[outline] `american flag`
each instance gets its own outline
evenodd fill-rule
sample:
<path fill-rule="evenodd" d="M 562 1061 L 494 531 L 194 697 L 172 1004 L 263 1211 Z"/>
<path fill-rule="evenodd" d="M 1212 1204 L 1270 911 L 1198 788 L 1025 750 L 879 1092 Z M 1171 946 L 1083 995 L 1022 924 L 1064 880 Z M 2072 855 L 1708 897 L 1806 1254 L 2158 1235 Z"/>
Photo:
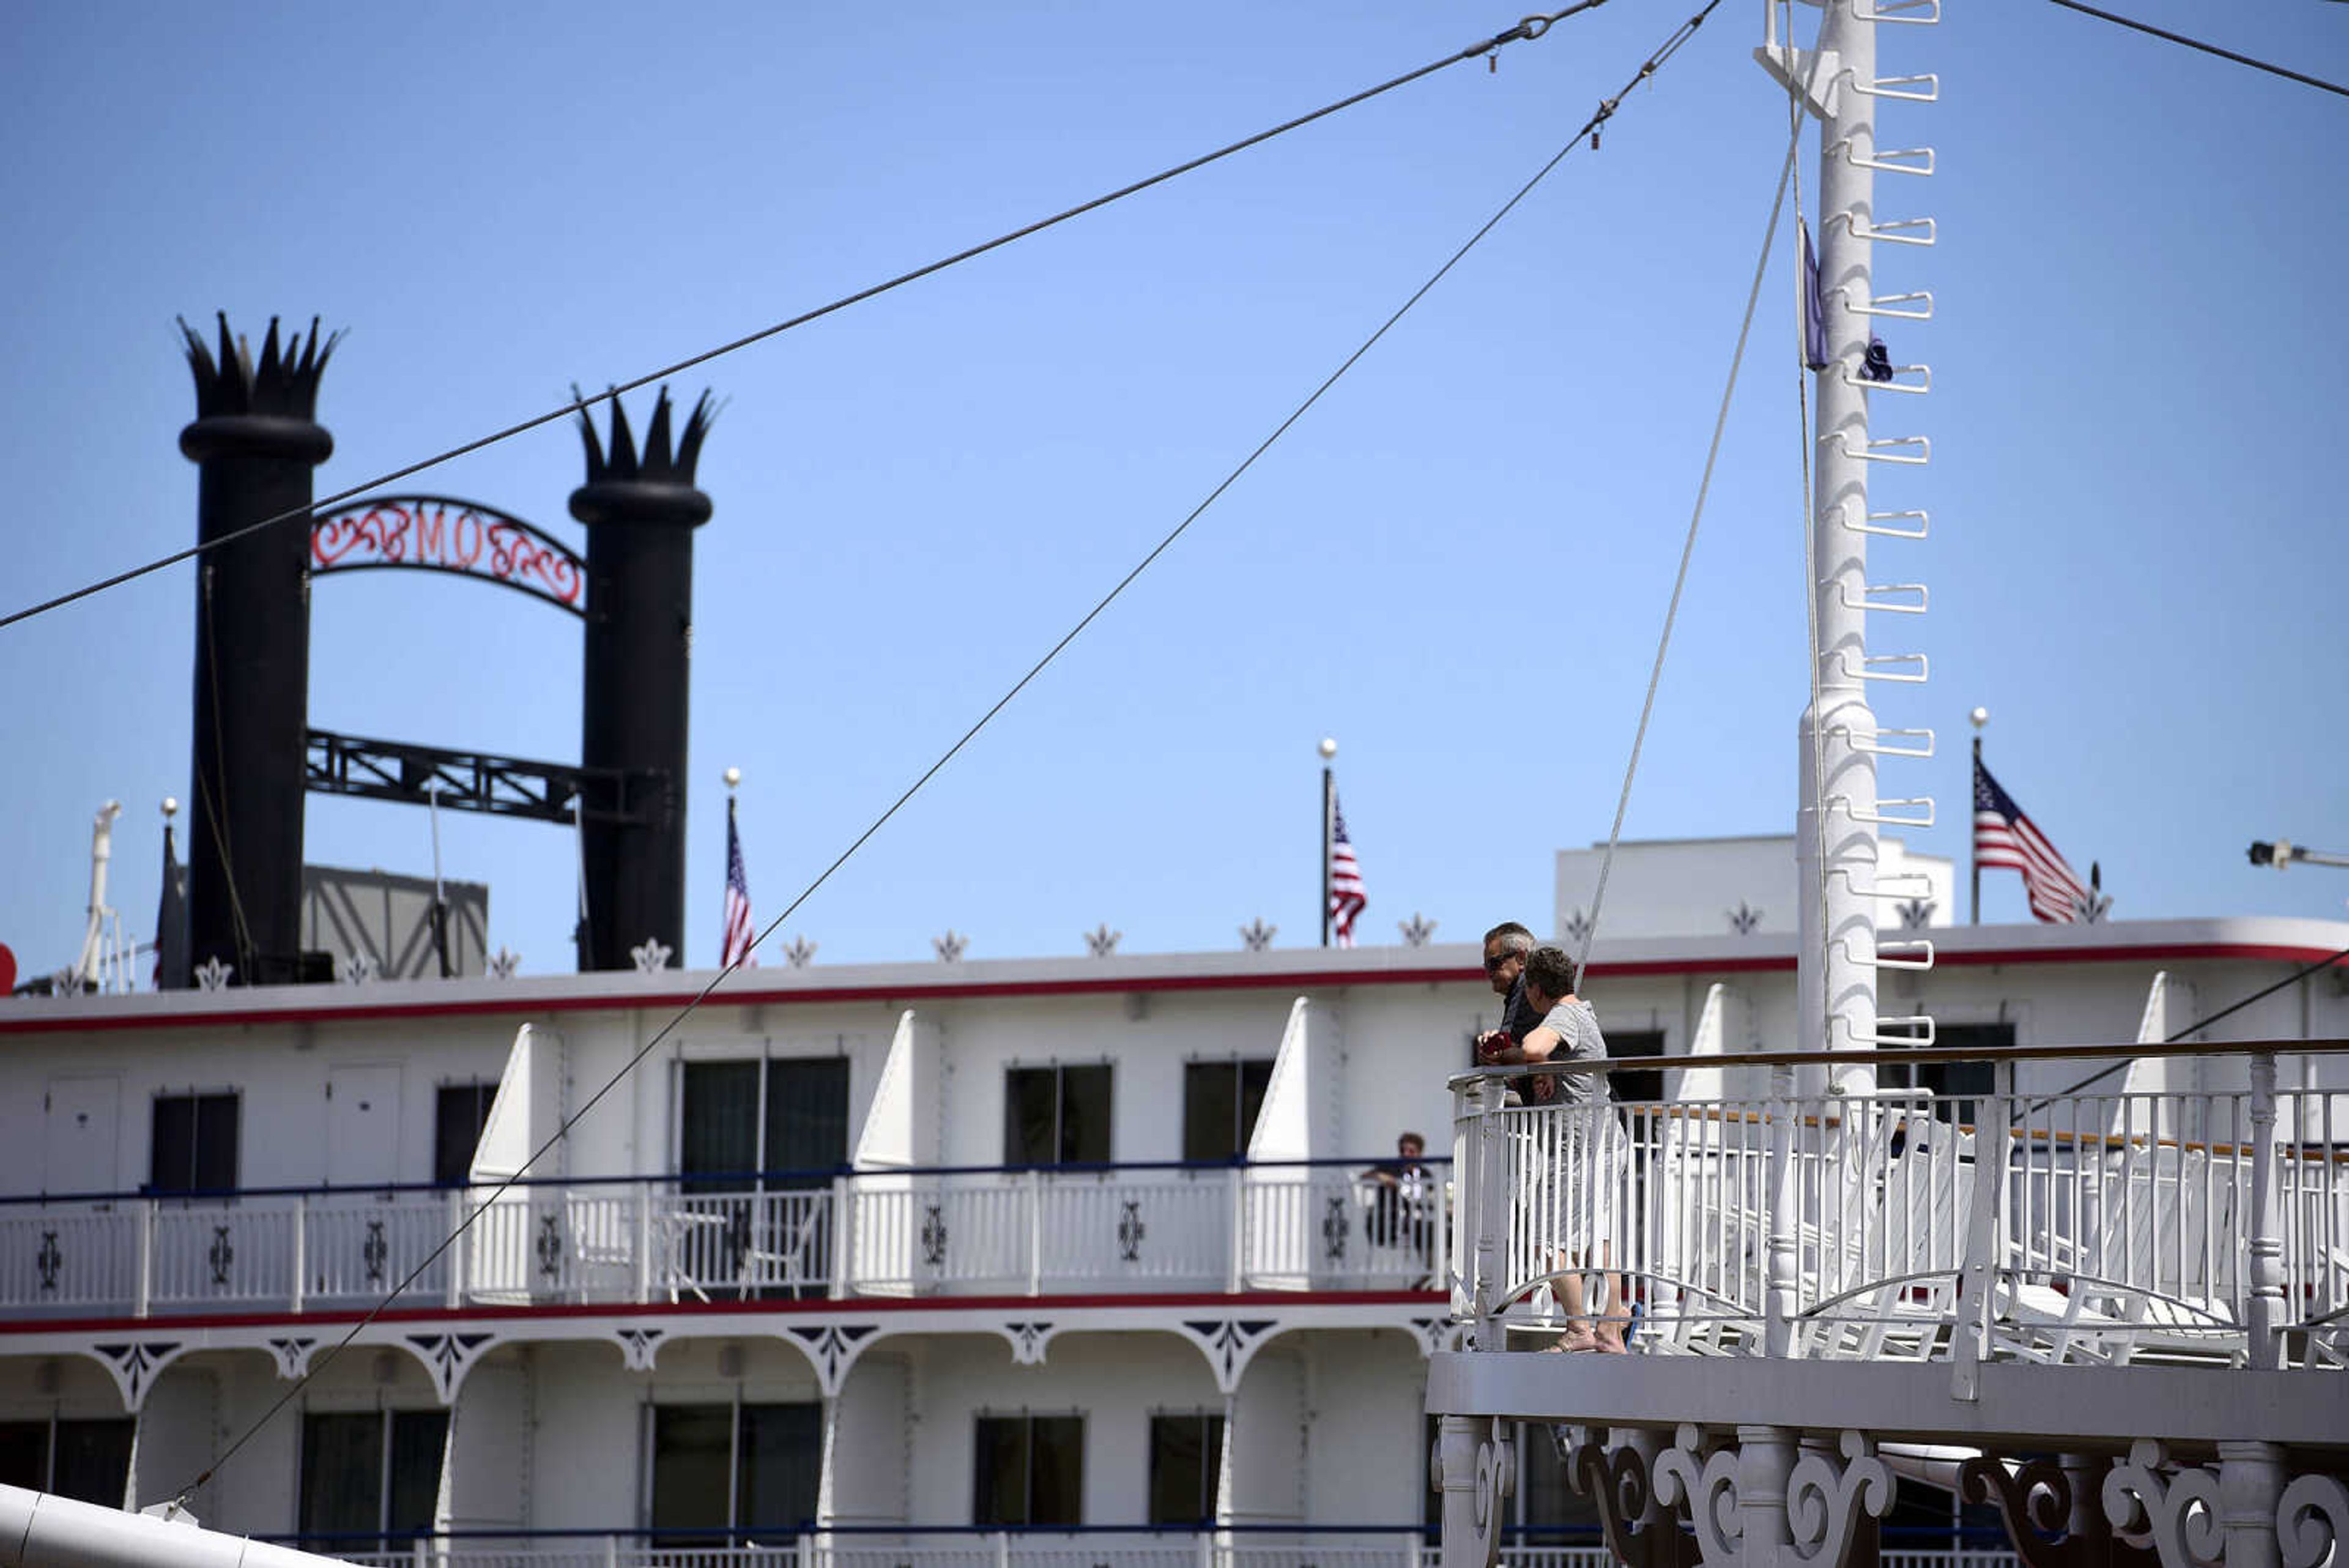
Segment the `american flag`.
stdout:
<path fill-rule="evenodd" d="M 1331 796 L 1331 818 L 1329 851 L 1329 901 L 1332 932 L 1339 947 L 1353 947 L 1353 929 L 1355 918 L 1366 905 L 1364 884 L 1333 789 Z"/>
<path fill-rule="evenodd" d="M 1973 774 L 1975 815 L 1973 851 L 1976 867 L 2010 867 L 2022 873 L 2033 914 L 2043 923 L 2074 923 L 2087 919 L 2095 899 L 2062 856 L 2015 804 L 1976 757 Z"/>
<path fill-rule="evenodd" d="M 752 917 L 745 867 L 735 818 L 734 801 L 729 800 L 728 859 L 723 916 L 724 940 L 721 967 L 731 968 L 740 961 L 755 967 Z"/>

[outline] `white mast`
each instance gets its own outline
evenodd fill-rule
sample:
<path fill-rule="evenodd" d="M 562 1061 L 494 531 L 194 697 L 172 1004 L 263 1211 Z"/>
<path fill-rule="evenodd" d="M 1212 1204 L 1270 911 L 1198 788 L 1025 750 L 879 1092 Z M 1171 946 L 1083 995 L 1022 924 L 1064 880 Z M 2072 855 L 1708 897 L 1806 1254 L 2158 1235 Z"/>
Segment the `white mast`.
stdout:
<path fill-rule="evenodd" d="M 1878 756 L 1930 755 L 1930 731 L 1880 731 L 1866 692 L 1869 680 L 1923 681 L 1923 655 L 1870 656 L 1865 625 L 1868 611 L 1921 614 L 1926 597 L 1921 585 L 1868 585 L 1869 535 L 1923 537 L 1924 514 L 1870 512 L 1869 463 L 1923 464 L 1930 450 L 1923 437 L 1871 441 L 1868 386 L 1921 392 L 1924 385 L 1878 382 L 1865 376 L 1872 317 L 1889 314 L 1920 321 L 1930 315 L 1930 295 L 1878 300 L 1872 291 L 1875 240 L 1930 244 L 1931 220 L 1877 221 L 1875 173 L 1930 174 L 1930 150 L 1878 153 L 1874 116 L 1880 99 L 1930 101 L 1938 88 L 1929 77 L 1878 80 L 1876 56 L 1879 25 L 1937 21 L 1938 0 L 1826 0 L 1816 49 L 1806 52 L 1776 36 L 1776 7 L 1765 5 L 1770 43 L 1757 57 L 1821 124 L 1816 206 L 1818 291 L 1826 363 L 1816 375 L 1811 538 L 1817 665 L 1816 696 L 1798 726 L 1801 784 L 1796 837 L 1800 890 L 1797 1048 L 1846 1050 L 1932 1040 L 1930 1018 L 1878 1020 L 1876 975 L 1879 967 L 1930 968 L 1930 942 L 1877 943 L 1879 910 L 1917 888 L 1878 882 L 1879 824 L 1930 826 L 1933 803 L 1923 796 L 1887 801 L 1878 794 Z M 1854 1091 L 1873 1089 L 1873 1071 L 1843 1069 L 1837 1080 Z M 1826 1086 L 1816 1069 L 1797 1084 L 1802 1094 Z"/>
<path fill-rule="evenodd" d="M 107 919 L 114 913 L 106 904 L 108 873 L 111 851 L 111 826 L 122 809 L 119 801 L 109 800 L 95 815 L 91 855 L 91 882 L 85 938 L 73 971 L 77 982 L 88 990 L 102 986 L 107 958 L 104 929 Z"/>

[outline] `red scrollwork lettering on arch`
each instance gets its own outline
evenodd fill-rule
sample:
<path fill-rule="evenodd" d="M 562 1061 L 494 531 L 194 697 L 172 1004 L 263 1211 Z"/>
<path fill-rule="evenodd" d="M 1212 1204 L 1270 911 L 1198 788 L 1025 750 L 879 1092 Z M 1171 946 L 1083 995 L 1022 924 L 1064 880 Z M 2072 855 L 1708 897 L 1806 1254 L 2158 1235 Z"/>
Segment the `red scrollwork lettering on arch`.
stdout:
<path fill-rule="evenodd" d="M 582 614 L 586 579 L 582 559 L 558 541 L 527 523 L 488 507 L 450 498 L 409 496 L 378 498 L 313 520 L 310 566 L 313 573 L 388 567 L 440 571 L 500 584 Z"/>

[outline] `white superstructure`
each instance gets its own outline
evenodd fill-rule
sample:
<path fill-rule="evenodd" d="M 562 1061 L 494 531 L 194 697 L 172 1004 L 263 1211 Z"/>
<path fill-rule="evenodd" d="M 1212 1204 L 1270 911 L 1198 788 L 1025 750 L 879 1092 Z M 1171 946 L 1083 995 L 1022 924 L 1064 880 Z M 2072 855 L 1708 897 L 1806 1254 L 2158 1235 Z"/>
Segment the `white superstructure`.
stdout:
<path fill-rule="evenodd" d="M 43 1453 L 41 1485 L 143 1506 L 215 1471 L 187 1501 L 208 1527 L 296 1539 L 323 1552 L 636 1561 L 700 1543 L 852 1563 L 1402 1563 L 1429 1552 L 1427 1355 L 1456 1342 L 1444 1261 L 1470 1196 L 1447 1173 L 1454 1075 L 1498 1008 L 1467 946 L 765 970 L 738 976 L 624 1074 L 706 976 L 613 974 L 9 1000 L 0 1011 L 0 1454 Z M 1947 929 L 1929 1002 L 1954 1051 L 2128 1038 L 2158 972 L 2173 1025 L 2349 944 L 2344 924 L 2251 919 Z M 1785 1042 L 1796 1025 L 1792 935 L 1724 931 L 1599 943 L 1588 988 L 1619 1051 L 1736 1053 Z M 1597 1550 L 1541 1426 L 1523 1425 L 1510 1521 L 1586 1528 L 1512 1542 L 1524 1562 Z M 2212 1031 L 2221 1041 L 2349 1034 L 2349 1002 L 2322 975 L 2279 991 Z M 1429 1201 L 1385 1208 L 1369 1173 L 1406 1129 L 1430 1136 Z M 523 1185 L 487 1203 L 492 1186 L 617 1076 Z M 1510 1356 L 1507 1384 L 1575 1373 L 1590 1358 Z M 1673 1074 L 1662 1092 L 1760 1093 L 1732 1073 Z M 2143 1085 L 2223 1089 L 2210 1067 L 2179 1061 Z M 321 1364 L 392 1282 L 423 1265 L 409 1292 Z M 430 1248 L 476 1209 L 473 1227 L 433 1263 Z"/>

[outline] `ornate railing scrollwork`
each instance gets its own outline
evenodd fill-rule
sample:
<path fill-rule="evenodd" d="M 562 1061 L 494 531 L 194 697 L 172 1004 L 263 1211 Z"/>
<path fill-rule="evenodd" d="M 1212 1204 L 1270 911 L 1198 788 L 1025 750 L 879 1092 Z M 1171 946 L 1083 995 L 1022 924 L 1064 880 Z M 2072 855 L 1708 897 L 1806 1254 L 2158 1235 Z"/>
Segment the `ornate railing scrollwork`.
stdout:
<path fill-rule="evenodd" d="M 1695 1568 L 1698 1554 L 1693 1539 L 1679 1528 L 1676 1517 L 1660 1505 L 1649 1471 L 1661 1445 L 1654 1435 L 1644 1431 L 1628 1433 L 1624 1440 L 1610 1448 L 1593 1427 L 1561 1426 L 1558 1430 L 1561 1460 L 1571 1487 L 1593 1501 L 1607 1546 L 1616 1560 L 1633 1568 Z"/>
<path fill-rule="evenodd" d="M 2218 1478 L 2207 1468 L 2181 1464 L 2165 1479 L 2170 1461 L 2162 1443 L 2141 1438 L 2133 1444 L 2127 1460 L 2115 1464 L 2105 1476 L 2100 1492 L 2103 1510 L 2116 1536 L 2127 1544 L 2142 1549 L 2149 1545 L 2158 1553 L 2162 1568 L 2214 1568 L 2225 1559 Z"/>
<path fill-rule="evenodd" d="M 1860 1432 L 1846 1429 L 1839 1438 L 1840 1462 L 1823 1449 L 1806 1448 L 1792 1469 L 1785 1500 L 1794 1558 L 1807 1568 L 1843 1568 L 1850 1554 L 1862 1514 L 1879 1521 L 1891 1511 L 1897 1494 L 1897 1480 L 1889 1468 L 1876 1455 L 1873 1441 Z"/>
<path fill-rule="evenodd" d="M 1431 1479 L 1442 1497 L 1446 1568 L 1459 1568 L 1464 1561 L 1483 1568 L 1496 1568 L 1506 1523 L 1506 1500 L 1515 1492 L 1515 1449 L 1508 1423 L 1495 1419 L 1444 1416 L 1430 1459 Z M 1466 1546 L 1466 1559 L 1454 1556 L 1454 1544 Z"/>
<path fill-rule="evenodd" d="M 2349 1551 L 2349 1486 L 2338 1476 L 2313 1472 L 2298 1477 L 2283 1489 L 2275 1524 L 2282 1568 L 2317 1568 L 2329 1560 L 2338 1565 Z"/>
<path fill-rule="evenodd" d="M 1727 1445 L 1707 1452 L 1702 1430 L 1685 1423 L 1677 1429 L 1674 1444 L 1657 1458 L 1652 1468 L 1654 1492 L 1661 1505 L 1683 1509 L 1693 1526 L 1698 1551 L 1706 1568 L 1740 1568 L 1744 1526 L 1737 1491 L 1738 1449 Z"/>

